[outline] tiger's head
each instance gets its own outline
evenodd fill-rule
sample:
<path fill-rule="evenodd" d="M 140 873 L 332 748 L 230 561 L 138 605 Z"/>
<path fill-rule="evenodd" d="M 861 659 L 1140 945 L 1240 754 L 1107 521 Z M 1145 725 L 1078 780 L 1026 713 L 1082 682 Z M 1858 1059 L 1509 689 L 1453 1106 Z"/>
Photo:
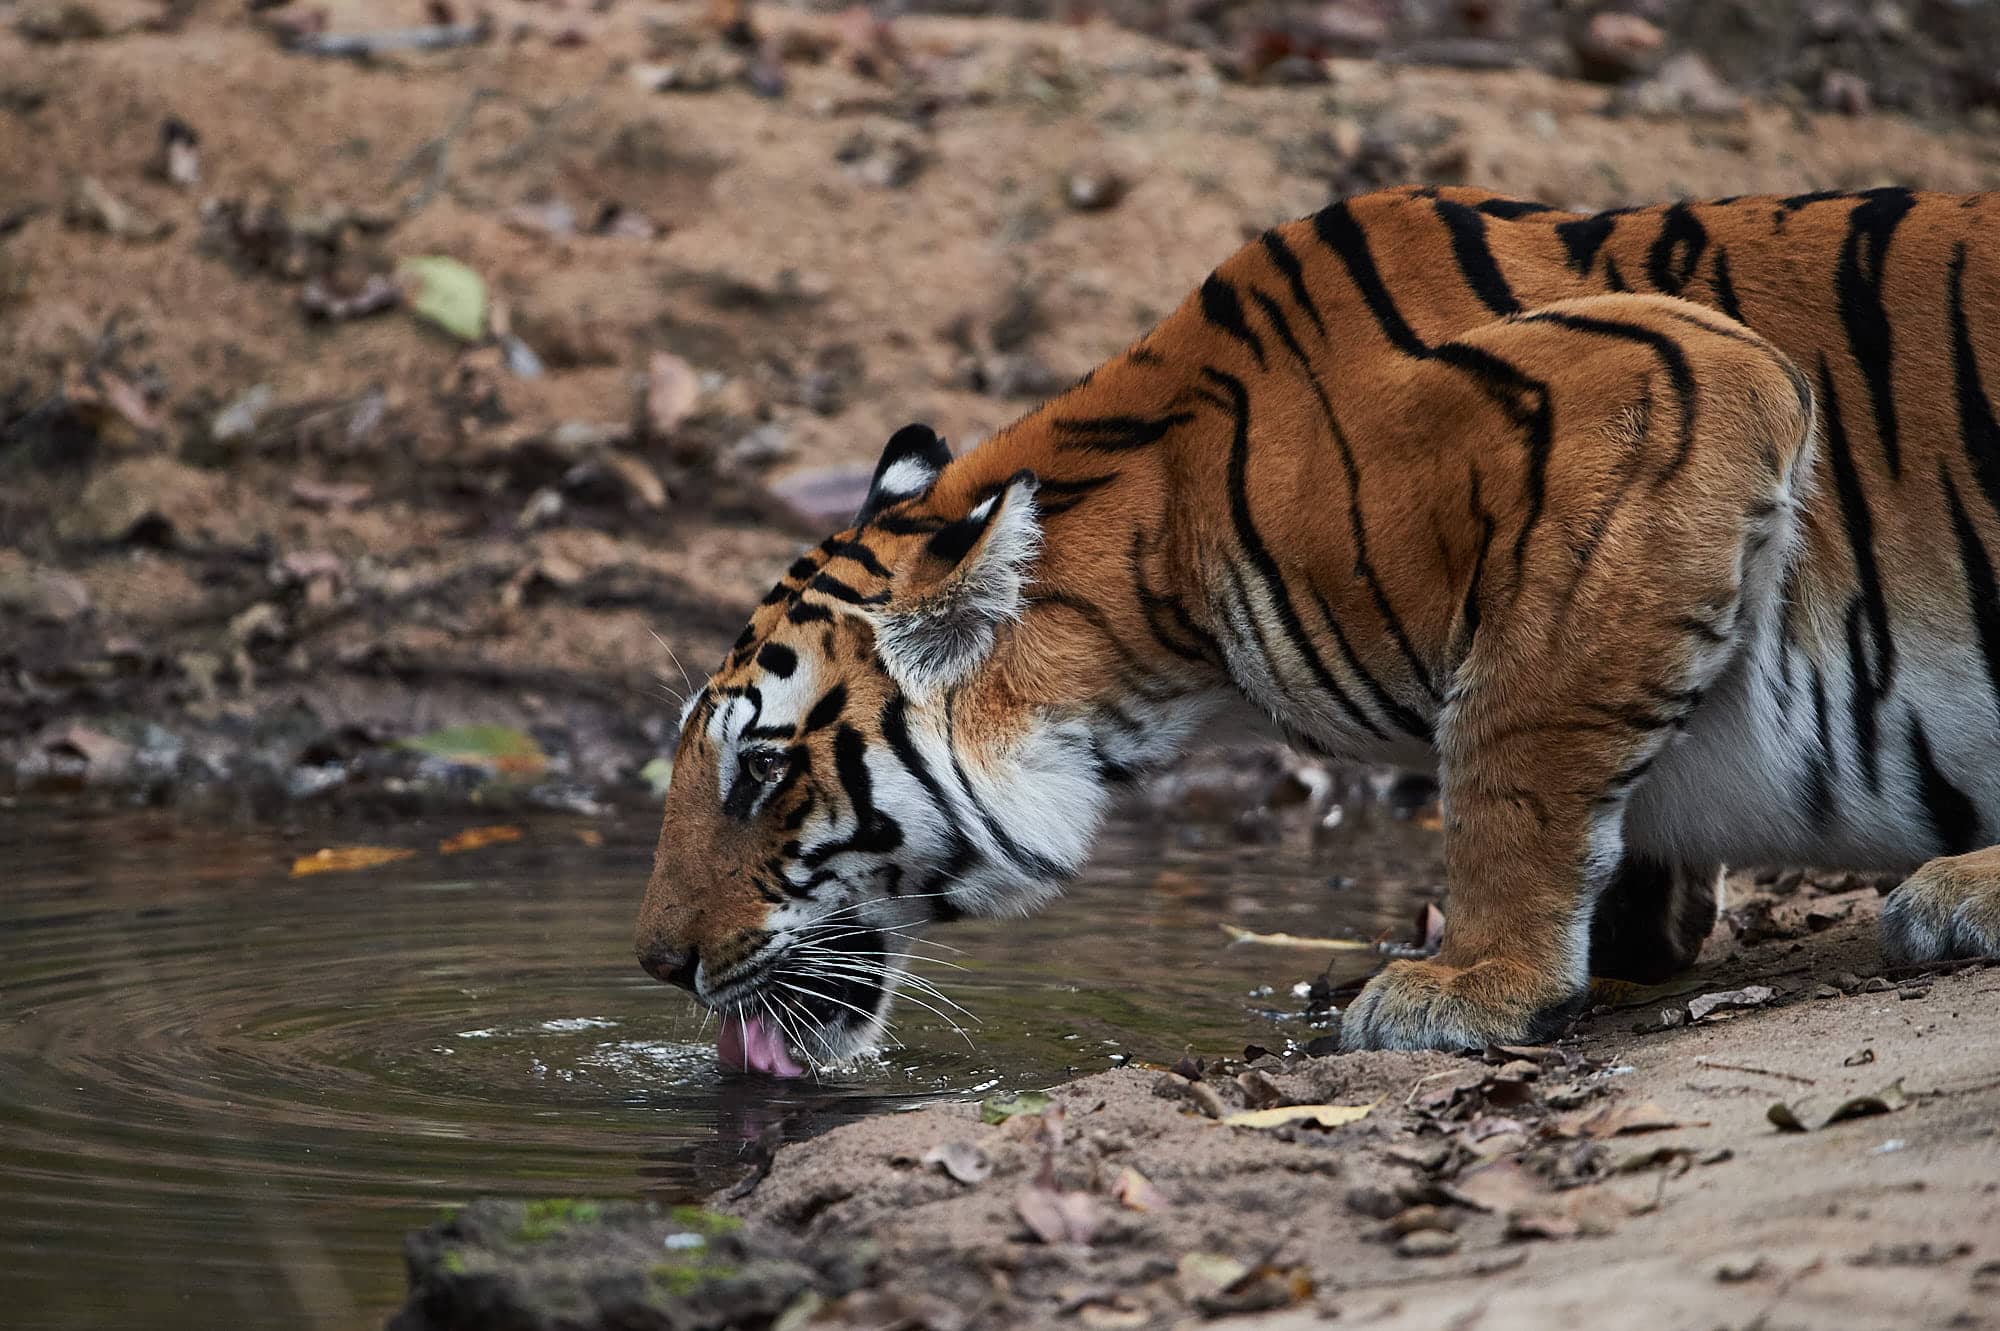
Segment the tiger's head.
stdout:
<path fill-rule="evenodd" d="M 637 925 L 636 949 L 644 969 L 722 1014 L 723 1061 L 758 1071 L 796 1075 L 799 1059 L 830 1063 L 870 1043 L 881 1033 L 895 988 L 905 980 L 913 931 L 960 916 L 1025 913 L 1081 867 L 1113 780 L 1091 713 L 1064 668 L 1104 669 L 1076 656 L 1075 633 L 1025 613 L 1043 542 L 1032 472 L 978 485 L 961 473 L 940 484 L 952 454 L 929 428 L 910 425 L 890 438 L 854 525 L 800 558 L 762 602 L 723 665 L 686 704 L 654 865 Z"/>

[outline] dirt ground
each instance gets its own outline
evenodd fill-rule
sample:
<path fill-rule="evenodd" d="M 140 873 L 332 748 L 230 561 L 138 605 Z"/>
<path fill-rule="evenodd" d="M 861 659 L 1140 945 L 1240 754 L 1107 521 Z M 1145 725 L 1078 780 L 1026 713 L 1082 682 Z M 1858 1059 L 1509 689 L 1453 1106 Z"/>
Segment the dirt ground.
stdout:
<path fill-rule="evenodd" d="M 1637 5 L 1663 25 L 1596 51 L 1549 5 L 1019 5 L 1054 22 L 657 3 L 499 0 L 474 14 L 454 0 L 338 0 L 271 7 L 135 0 L 0 1 L 0 783 L 326 800 L 435 779 L 448 795 L 478 785 L 481 761 L 424 765 L 392 747 L 398 739 L 477 722 L 529 737 L 536 799 L 568 807 L 646 793 L 645 764 L 668 750 L 681 670 L 704 671 L 791 552 L 838 522 L 887 432 L 920 418 L 967 446 L 1131 340 L 1250 234 L 1343 192 L 1410 180 L 1463 181 L 1588 208 L 1670 196 L 1905 183 L 1964 190 L 2000 183 L 2000 117 L 1982 81 L 1985 20 L 1948 6 L 1728 6 Z M 481 279 L 488 307 L 460 339 L 424 320 L 405 260 L 456 259 Z M 328 59 L 328 44 L 423 25 L 447 47 Z"/>
<path fill-rule="evenodd" d="M 1493 1051 L 1484 1060 L 1397 1054 L 1211 1061 L 1197 1081 L 1134 1067 L 1056 1088 L 1060 1129 L 1028 1114 L 986 1126 L 971 1108 L 944 1108 L 864 1122 L 785 1151 L 739 1212 L 806 1236 L 868 1235 L 885 1248 L 882 1284 L 827 1306 L 825 1324 L 859 1326 L 1154 1326 L 1209 1318 L 1270 1329 L 1339 1323 L 1377 1328 L 1890 1328 L 1992 1326 L 2000 1265 L 2000 970 L 1880 978 L 1872 934 L 1878 893 L 1867 882 L 1810 879 L 1784 897 L 1750 888 L 1693 973 L 1655 994 L 1620 993 L 1553 1049 Z M 1207 1115 L 1288 1102 L 1374 1107 L 1345 1127 L 1235 1128 Z M 1773 992 L 1760 1006 L 1687 1018 L 1702 996 L 1756 985 Z M 1819 1125 L 1837 1103 L 1892 1087 L 1891 1112 Z M 1073 1228 L 1039 1242 L 1051 1224 L 1047 1161 Z M 1781 1131 L 1769 1117 L 1774 1103 L 1790 1104 L 1810 1131 Z M 992 1173 L 969 1185 L 926 1158 L 942 1146 L 966 1174 Z"/>

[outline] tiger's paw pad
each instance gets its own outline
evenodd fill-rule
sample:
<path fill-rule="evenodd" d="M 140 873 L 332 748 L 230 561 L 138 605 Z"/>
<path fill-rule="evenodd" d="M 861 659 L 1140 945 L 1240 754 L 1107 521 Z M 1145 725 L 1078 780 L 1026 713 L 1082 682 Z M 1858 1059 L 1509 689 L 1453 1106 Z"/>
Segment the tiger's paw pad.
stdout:
<path fill-rule="evenodd" d="M 1988 956 L 2000 956 L 2000 880 L 1983 874 L 1974 877 L 1948 858 L 1923 865 L 1886 898 L 1880 920 L 1881 946 L 1885 961 L 1892 967 Z"/>
<path fill-rule="evenodd" d="M 1434 960 L 1395 961 L 1369 982 L 1342 1017 L 1342 1050 L 1482 1049 L 1490 1044 L 1537 1043 L 1551 1039 L 1569 1026 L 1586 1004 L 1587 988 L 1565 997 L 1547 975 L 1515 962 L 1489 961 L 1460 969 Z"/>

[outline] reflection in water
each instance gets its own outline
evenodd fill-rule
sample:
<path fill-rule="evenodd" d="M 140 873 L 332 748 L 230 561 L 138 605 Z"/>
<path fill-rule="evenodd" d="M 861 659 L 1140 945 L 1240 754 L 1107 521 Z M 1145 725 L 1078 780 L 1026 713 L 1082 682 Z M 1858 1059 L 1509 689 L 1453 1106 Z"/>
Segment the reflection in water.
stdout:
<path fill-rule="evenodd" d="M 980 1019 L 962 1034 L 920 1008 L 898 1008 L 898 1047 L 813 1080 L 784 1084 L 717 1072 L 712 1035 L 685 1001 L 642 975 L 630 957 L 629 928 L 650 859 L 653 827 L 594 824 L 604 844 L 586 846 L 575 821 L 532 822 L 520 842 L 447 858 L 429 849 L 463 823 L 247 830 L 188 825 L 158 814 L 87 817 L 14 809 L 0 820 L 0 1303 L 12 1328 L 125 1324 L 351 1328 L 376 1322 L 402 1295 L 399 1237 L 446 1206 L 484 1193 L 690 1196 L 742 1175 L 751 1143 L 778 1121 L 791 1135 L 919 1099 L 1046 1083 L 1129 1059 L 1172 1061 L 1186 1043 L 1210 1052 L 1312 1037 L 1288 988 L 1319 964 L 1314 954 L 1224 947 L 1218 926 L 1366 936 L 1407 928 L 1411 884 L 1439 879 L 1437 836 L 1363 808 L 1321 841 L 1250 845 L 1153 823 L 1118 829 L 1068 899 L 1035 919 L 958 925 L 938 935 L 962 970 L 931 970 L 931 978 Z M 291 857 L 327 845 L 386 840 L 426 853 L 365 872 L 287 878 Z"/>

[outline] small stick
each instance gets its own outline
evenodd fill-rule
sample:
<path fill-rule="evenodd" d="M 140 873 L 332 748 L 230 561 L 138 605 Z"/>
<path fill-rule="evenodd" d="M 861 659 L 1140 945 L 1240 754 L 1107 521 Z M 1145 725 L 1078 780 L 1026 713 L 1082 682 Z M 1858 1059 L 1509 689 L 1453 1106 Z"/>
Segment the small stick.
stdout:
<path fill-rule="evenodd" d="M 1735 1071 L 1782 1079 L 1803 1085 L 1812 1086 L 1818 1084 L 1812 1078 L 1777 1070 L 1767 1069 L 1748 1065 L 1725 1062 L 1698 1056 L 1695 1060 L 1697 1065 L 1707 1069 Z"/>

